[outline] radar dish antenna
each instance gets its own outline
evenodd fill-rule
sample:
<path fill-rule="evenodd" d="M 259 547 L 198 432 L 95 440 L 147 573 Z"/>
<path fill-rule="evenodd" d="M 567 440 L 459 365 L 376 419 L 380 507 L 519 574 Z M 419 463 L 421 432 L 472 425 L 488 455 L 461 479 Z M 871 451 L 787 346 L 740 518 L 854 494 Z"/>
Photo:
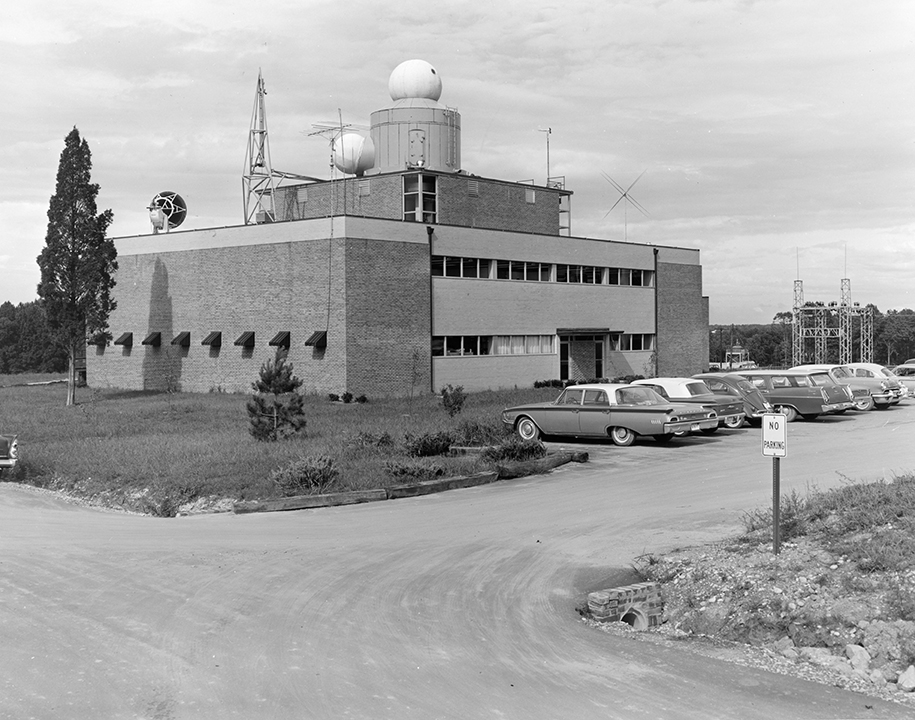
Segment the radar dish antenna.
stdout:
<path fill-rule="evenodd" d="M 631 191 L 634 186 L 647 171 L 647 168 L 625 189 L 605 172 L 600 173 L 608 183 L 610 183 L 619 194 L 618 198 L 604 216 L 604 220 L 622 201 L 624 208 L 624 239 L 628 241 L 628 207 L 630 204 L 638 210 L 646 217 L 650 217 L 648 211 L 631 195 Z"/>
<path fill-rule="evenodd" d="M 150 219 L 154 235 L 162 231 L 166 233 L 182 224 L 186 217 L 187 207 L 186 203 L 180 195 L 171 191 L 162 191 L 153 198 L 148 207 Z"/>

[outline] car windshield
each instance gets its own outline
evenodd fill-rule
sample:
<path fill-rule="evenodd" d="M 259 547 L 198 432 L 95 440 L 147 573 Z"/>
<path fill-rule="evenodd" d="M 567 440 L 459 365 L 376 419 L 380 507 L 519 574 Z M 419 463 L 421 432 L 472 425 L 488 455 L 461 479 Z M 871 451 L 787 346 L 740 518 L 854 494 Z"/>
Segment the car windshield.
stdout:
<path fill-rule="evenodd" d="M 835 383 L 832 379 L 826 372 L 822 373 L 811 374 L 809 378 L 812 384 L 816 386 L 825 386 L 834 385 Z"/>
<path fill-rule="evenodd" d="M 622 405 L 630 405 L 649 406 L 666 404 L 666 401 L 656 392 L 652 389 L 647 387 L 628 387 L 616 390 L 615 395 L 617 404 Z"/>
<path fill-rule="evenodd" d="M 886 377 L 895 377 L 894 373 L 887 368 L 882 366 L 879 368 L 879 372 Z"/>
<path fill-rule="evenodd" d="M 698 381 L 691 382 L 686 385 L 686 388 L 690 396 L 702 395 L 711 393 L 708 387 L 704 382 Z"/>

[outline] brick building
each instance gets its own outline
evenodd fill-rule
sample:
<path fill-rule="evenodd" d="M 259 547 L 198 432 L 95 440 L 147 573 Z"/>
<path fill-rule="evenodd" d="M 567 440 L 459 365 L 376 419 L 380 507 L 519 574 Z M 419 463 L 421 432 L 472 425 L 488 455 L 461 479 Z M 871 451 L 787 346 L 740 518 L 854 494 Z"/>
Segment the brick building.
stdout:
<path fill-rule="evenodd" d="M 257 196 L 259 222 L 231 227 L 179 231 L 116 239 L 119 264 L 114 293 L 118 304 L 109 321 L 115 344 L 88 349 L 87 368 L 89 384 L 137 389 L 248 390 L 262 363 L 282 347 L 309 390 L 377 396 L 436 390 L 448 383 L 471 390 L 529 384 L 541 379 L 612 377 L 631 373 L 681 375 L 703 370 L 707 359 L 708 302 L 703 295 L 698 250 L 573 237 L 567 232 L 571 193 L 559 179 L 537 186 L 474 176 L 460 169 L 460 114 L 437 103 L 442 86 L 430 65 L 410 60 L 393 72 L 389 86 L 394 104 L 373 114 L 370 137 L 338 137 L 336 152 L 343 179 L 272 187 Z"/>

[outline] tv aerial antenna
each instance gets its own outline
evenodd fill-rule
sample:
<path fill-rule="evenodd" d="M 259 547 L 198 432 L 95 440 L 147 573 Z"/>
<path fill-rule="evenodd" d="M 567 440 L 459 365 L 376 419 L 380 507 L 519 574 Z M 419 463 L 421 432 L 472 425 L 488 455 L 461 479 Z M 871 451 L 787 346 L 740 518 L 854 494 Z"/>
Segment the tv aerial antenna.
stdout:
<path fill-rule="evenodd" d="M 600 173 L 608 183 L 619 193 L 619 197 L 605 214 L 604 219 L 621 203 L 623 203 L 624 209 L 624 239 L 628 241 L 628 207 L 630 204 L 638 210 L 646 217 L 650 217 L 648 212 L 631 194 L 631 190 L 635 185 L 647 171 L 647 167 L 626 189 L 605 172 Z"/>

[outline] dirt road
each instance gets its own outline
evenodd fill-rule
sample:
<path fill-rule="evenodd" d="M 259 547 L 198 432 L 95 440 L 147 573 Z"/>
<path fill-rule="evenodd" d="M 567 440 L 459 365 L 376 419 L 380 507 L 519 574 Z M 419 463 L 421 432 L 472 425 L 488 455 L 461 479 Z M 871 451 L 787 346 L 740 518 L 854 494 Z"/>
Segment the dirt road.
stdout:
<path fill-rule="evenodd" d="M 696 656 L 683 650 L 618 638 L 581 624 L 574 609 L 588 591 L 625 581 L 633 556 L 715 539 L 738 528 L 741 511 L 771 502 L 771 461 L 761 457 L 759 429 L 742 429 L 661 446 L 649 441 L 625 448 L 590 443 L 591 463 L 567 466 L 549 475 L 413 499 L 301 512 L 157 519 L 89 509 L 23 488 L 0 484 L 0 718 L 29 718 L 355 718 L 390 719 L 544 718 L 904 718 L 907 709 L 851 693 Z M 845 477 L 872 478 L 915 469 L 915 408 L 915 403 L 896 409 L 789 426 L 789 457 L 782 464 L 783 489 L 835 485 Z"/>

